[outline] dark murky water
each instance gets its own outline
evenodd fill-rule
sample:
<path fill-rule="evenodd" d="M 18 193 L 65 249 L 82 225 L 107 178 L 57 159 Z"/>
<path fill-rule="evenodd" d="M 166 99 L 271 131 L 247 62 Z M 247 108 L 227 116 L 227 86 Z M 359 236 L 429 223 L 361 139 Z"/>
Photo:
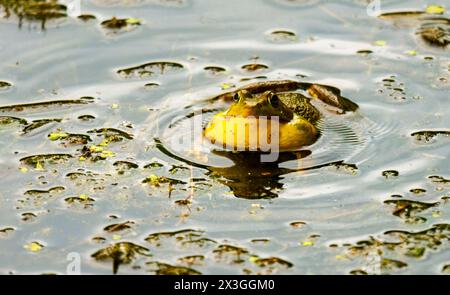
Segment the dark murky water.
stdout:
<path fill-rule="evenodd" d="M 65 17 L 66 7 L 52 6 L 47 20 L 9 8 L 9 17 L 0 20 L 0 273 L 65 273 L 71 256 L 80 254 L 82 274 L 144 274 L 148 273 L 215 274 L 269 273 L 292 274 L 436 274 L 448 272 L 450 227 L 449 214 L 450 54 L 447 46 L 449 15 L 421 15 L 370 17 L 366 12 L 367 0 L 330 1 L 270 0 L 262 1 L 120 0 L 80 1 L 84 18 Z M 212 103 L 204 99 L 252 82 L 266 80 L 302 81 L 332 85 L 360 106 L 358 112 L 341 116 L 327 116 L 318 124 L 323 134 L 317 142 L 294 155 L 282 155 L 277 163 L 260 164 L 255 156 L 214 151 L 214 145 L 196 149 L 174 145 L 173 137 L 191 133 L 190 124 L 197 119 L 196 110 L 206 110 L 200 119 L 203 124 L 226 105 L 220 101 Z M 428 6 L 425 1 L 382 1 L 381 12 L 422 11 Z M 432 24 L 445 32 L 433 45 L 416 33 Z M 0 1 L 2 14 L 8 1 Z M 437 3 L 450 8 L 448 0 Z"/>

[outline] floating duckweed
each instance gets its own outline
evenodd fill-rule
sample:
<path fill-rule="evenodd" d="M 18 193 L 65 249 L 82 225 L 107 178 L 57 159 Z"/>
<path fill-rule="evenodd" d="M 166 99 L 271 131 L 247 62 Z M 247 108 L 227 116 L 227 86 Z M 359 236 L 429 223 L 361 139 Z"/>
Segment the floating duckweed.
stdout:
<path fill-rule="evenodd" d="M 117 234 L 115 234 L 112 236 L 112 240 L 117 241 L 122 239 L 122 236 Z"/>
<path fill-rule="evenodd" d="M 176 72 L 184 68 L 182 64 L 174 62 L 150 62 L 138 66 L 122 69 L 120 69 L 116 72 L 126 78 L 130 78 L 135 77 L 140 78 L 146 76 L 150 76 L 158 73 L 162 75 L 167 73 Z"/>
<path fill-rule="evenodd" d="M 235 87 L 235 85 L 230 83 L 222 83 L 220 86 L 222 90 L 225 90 Z"/>
<path fill-rule="evenodd" d="M 147 265 L 156 265 L 157 269 L 155 270 L 151 270 L 151 272 L 153 272 L 157 275 L 201 275 L 201 272 L 198 271 L 188 267 L 180 266 L 175 266 L 164 263 L 156 262 L 148 262 Z"/>
<path fill-rule="evenodd" d="M 386 179 L 396 177 L 399 175 L 399 172 L 395 170 L 386 170 L 382 172 L 382 177 L 383 175 Z"/>
<path fill-rule="evenodd" d="M 113 273 L 117 274 L 120 264 L 128 264 L 135 260 L 137 255 L 150 256 L 149 249 L 133 243 L 129 242 L 119 242 L 111 245 L 98 251 L 91 255 L 95 260 L 100 261 L 113 260 Z"/>
<path fill-rule="evenodd" d="M 114 109 L 119 109 L 119 105 L 115 103 L 111 105 L 111 108 Z"/>
<path fill-rule="evenodd" d="M 386 46 L 387 42 L 384 40 L 376 40 L 378 41 L 375 41 L 372 43 L 376 46 Z"/>
<path fill-rule="evenodd" d="M 428 5 L 425 11 L 429 14 L 443 14 L 445 12 L 445 8 L 443 6 L 437 5 Z"/>
<path fill-rule="evenodd" d="M 263 70 L 270 68 L 266 65 L 262 64 L 258 64 L 254 63 L 255 64 L 247 64 L 242 66 L 241 68 L 247 71 L 251 72 Z"/>
<path fill-rule="evenodd" d="M 104 151 L 103 147 L 98 146 L 94 145 L 93 145 L 89 147 L 89 151 L 93 153 L 100 153 Z"/>
<path fill-rule="evenodd" d="M 105 159 L 112 157 L 115 157 L 115 153 L 111 151 L 105 150 L 101 152 L 99 156 L 100 158 Z"/>
<path fill-rule="evenodd" d="M 307 241 L 303 241 L 302 245 L 306 247 L 311 246 L 315 245 L 314 244 L 314 241 L 308 240 Z"/>
<path fill-rule="evenodd" d="M 417 51 L 415 50 L 408 50 L 410 51 L 406 51 L 406 54 L 413 56 L 416 56 L 417 55 Z"/>
<path fill-rule="evenodd" d="M 24 248 L 30 251 L 31 252 L 40 252 L 44 247 L 45 246 L 40 243 L 35 241 L 34 242 L 30 242 L 30 243 L 25 245 Z"/>
<path fill-rule="evenodd" d="M 55 141 L 63 138 L 66 138 L 70 135 L 64 132 L 52 132 L 52 133 L 48 135 L 48 137 L 51 141 Z"/>

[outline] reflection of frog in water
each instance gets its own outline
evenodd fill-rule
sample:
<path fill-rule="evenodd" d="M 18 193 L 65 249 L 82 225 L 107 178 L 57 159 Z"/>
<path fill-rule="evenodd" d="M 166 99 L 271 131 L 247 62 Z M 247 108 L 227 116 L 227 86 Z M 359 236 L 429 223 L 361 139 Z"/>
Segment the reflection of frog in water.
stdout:
<path fill-rule="evenodd" d="M 296 92 L 285 92 L 301 88 L 307 90 L 313 97 L 318 99 L 326 105 L 336 108 L 339 113 L 356 110 L 358 106 L 349 100 L 341 96 L 339 90 L 328 86 L 290 81 L 269 81 L 251 84 L 232 92 L 227 93 L 217 97 L 227 100 L 231 97 L 233 101 L 229 109 L 214 116 L 205 129 L 204 136 L 214 143 L 224 145 L 240 151 L 257 150 L 262 150 L 266 151 L 274 147 L 275 142 L 278 151 L 287 151 L 298 150 L 300 147 L 310 145 L 316 141 L 319 135 L 319 131 L 316 126 L 322 114 L 311 102 L 311 98 Z M 274 130 L 275 123 L 278 128 L 278 134 Z"/>
<path fill-rule="evenodd" d="M 283 185 L 280 181 L 282 175 L 297 171 L 293 169 L 278 167 L 281 163 L 292 160 L 299 160 L 311 154 L 309 150 L 303 150 L 296 152 L 286 152 L 280 153 L 276 162 L 261 162 L 260 155 L 250 152 L 241 152 L 239 153 L 227 151 L 214 151 L 214 154 L 225 157 L 233 161 L 233 166 L 229 167 L 208 167 L 209 172 L 209 176 L 217 179 L 221 183 L 228 186 L 236 197 L 248 199 L 275 198 L 278 196 L 278 191 L 282 189 Z"/>

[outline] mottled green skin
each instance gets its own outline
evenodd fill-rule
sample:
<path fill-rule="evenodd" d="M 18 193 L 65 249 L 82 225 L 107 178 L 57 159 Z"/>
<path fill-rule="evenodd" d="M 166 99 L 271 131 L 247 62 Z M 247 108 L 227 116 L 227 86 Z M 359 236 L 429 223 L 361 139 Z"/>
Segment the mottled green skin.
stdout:
<path fill-rule="evenodd" d="M 279 93 L 277 94 L 280 99 L 290 110 L 297 115 L 302 117 L 314 125 L 320 118 L 320 114 L 319 110 L 310 103 L 310 98 L 307 97 L 299 93 Z"/>

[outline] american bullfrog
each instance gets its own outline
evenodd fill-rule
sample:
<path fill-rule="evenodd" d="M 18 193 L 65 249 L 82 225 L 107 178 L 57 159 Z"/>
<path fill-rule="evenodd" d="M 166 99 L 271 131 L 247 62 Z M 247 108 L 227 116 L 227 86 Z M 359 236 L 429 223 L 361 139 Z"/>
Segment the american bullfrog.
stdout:
<path fill-rule="evenodd" d="M 238 151 L 267 151 L 276 149 L 278 151 L 292 151 L 313 144 L 318 138 L 320 133 L 316 125 L 325 112 L 318 110 L 324 108 L 331 109 L 338 113 L 344 113 L 348 111 L 354 111 L 359 107 L 354 103 L 341 96 L 339 90 L 330 86 L 285 80 L 286 81 L 269 81 L 253 83 L 233 91 L 215 97 L 215 99 L 221 99 L 232 102 L 228 109 L 215 115 L 204 130 L 204 136 L 213 143 L 222 145 Z M 292 91 L 299 89 L 306 90 L 311 97 Z M 322 102 L 313 104 L 312 101 L 317 99 Z"/>

